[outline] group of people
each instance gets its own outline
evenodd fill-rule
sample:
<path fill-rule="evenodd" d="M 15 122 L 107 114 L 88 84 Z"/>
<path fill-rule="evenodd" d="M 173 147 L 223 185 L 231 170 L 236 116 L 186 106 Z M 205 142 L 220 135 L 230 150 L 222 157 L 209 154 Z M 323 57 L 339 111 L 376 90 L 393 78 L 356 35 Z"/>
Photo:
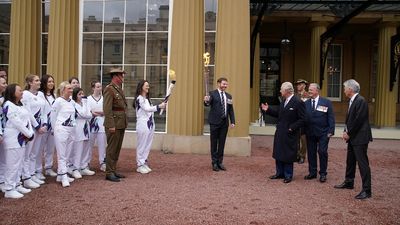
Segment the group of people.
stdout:
<path fill-rule="evenodd" d="M 7 74 L 6 70 L 0 70 L 0 103 L 1 107 L 0 152 L 0 187 L 6 198 L 19 198 L 44 184 L 47 176 L 56 177 L 56 181 L 61 183 L 62 187 L 67 187 L 76 179 L 96 174 L 90 169 L 89 164 L 92 158 L 92 150 L 96 142 L 98 150 L 99 170 L 106 172 L 106 180 L 117 181 L 125 176 L 116 172 L 116 166 L 127 122 L 126 112 L 127 108 L 127 103 L 121 87 L 125 72 L 119 68 L 113 68 L 110 72 L 112 80 L 102 94 L 102 84 L 98 81 L 91 81 L 92 94 L 86 97 L 77 77 L 73 77 L 60 83 L 56 94 L 55 81 L 53 76 L 47 74 L 40 77 L 32 74 L 27 75 L 24 89 L 18 84 L 7 84 Z M 151 171 L 147 161 L 154 132 L 154 112 L 165 107 L 167 103 L 162 103 L 156 106 L 152 105 L 149 94 L 149 83 L 143 79 L 138 85 L 134 107 L 136 107 L 138 139 L 137 158 L 138 172 L 145 174 Z M 57 173 L 53 169 L 53 160 L 55 150 L 57 157 Z"/>
<path fill-rule="evenodd" d="M 320 86 L 316 83 L 311 83 L 308 88 L 308 93 L 305 89 L 307 82 L 301 79 L 295 83 L 297 86 L 297 93 L 295 93 L 292 83 L 288 82 L 283 83 L 280 90 L 283 100 L 277 109 L 272 108 L 266 103 L 261 104 L 262 110 L 269 115 L 278 118 L 274 140 L 273 157 L 276 163 L 276 171 L 274 175 L 270 176 L 270 179 L 283 179 L 283 183 L 290 183 L 293 178 L 293 162 L 304 163 L 305 153 L 307 151 L 309 174 L 304 177 L 305 180 L 309 180 L 316 179 L 318 174 L 317 158 L 319 158 L 319 182 L 324 183 L 327 179 L 328 151 L 328 146 L 330 138 L 334 135 L 335 129 L 335 120 L 331 101 L 324 97 L 320 96 Z M 371 197 L 371 175 L 367 153 L 368 144 L 372 139 L 371 129 L 368 118 L 369 118 L 368 103 L 359 93 L 360 89 L 359 83 L 353 79 L 344 82 L 344 93 L 350 100 L 345 122 L 345 128 L 342 135 L 343 140 L 348 144 L 347 149 L 346 172 L 345 181 L 341 184 L 333 186 L 339 189 L 354 189 L 354 184 L 355 172 L 357 162 L 359 167 L 362 180 L 362 191 L 354 198 L 359 199 L 365 199 Z"/>
<path fill-rule="evenodd" d="M 97 141 L 100 170 L 105 172 L 105 179 L 112 182 L 117 182 L 126 177 L 117 171 L 117 164 L 127 124 L 127 110 L 128 106 L 122 86 L 125 74 L 121 68 L 111 68 L 110 73 L 111 81 L 102 92 L 102 84 L 98 81 L 91 82 L 92 93 L 88 98 L 80 86 L 78 78 L 73 77 L 68 81 L 64 81 L 59 85 L 57 96 L 55 92 L 55 79 L 50 75 L 27 75 L 25 91 L 17 84 L 7 85 L 7 75 L 5 70 L 0 70 L 0 103 L 1 107 L 0 152 L 0 186 L 6 198 L 20 198 L 45 183 L 46 176 L 56 177 L 63 187 L 67 187 L 76 179 L 96 174 L 89 167 L 93 146 Z M 335 131 L 335 121 L 332 104 L 328 99 L 320 96 L 320 86 L 316 83 L 311 83 L 306 92 L 307 81 L 299 79 L 295 84 L 299 87 L 296 95 L 292 83 L 284 82 L 281 86 L 282 101 L 277 110 L 265 103 L 261 103 L 261 109 L 267 114 L 278 118 L 274 140 L 273 158 L 276 164 L 276 172 L 269 179 L 283 179 L 283 183 L 290 183 L 293 178 L 293 162 L 303 163 L 307 152 L 310 173 L 303 178 L 309 180 L 316 179 L 318 173 L 317 158 L 319 158 L 319 181 L 323 183 L 327 181 L 328 144 Z M 371 130 L 368 120 L 368 105 L 365 99 L 359 94 L 360 86 L 354 79 L 344 81 L 344 93 L 350 100 L 342 137 L 348 143 L 345 181 L 334 188 L 353 190 L 356 166 L 358 162 L 362 181 L 362 191 L 355 198 L 362 199 L 371 197 L 371 175 L 367 153 L 368 144 L 372 139 Z M 217 80 L 217 88 L 204 97 L 204 105 L 209 108 L 211 166 L 213 171 L 226 171 L 223 163 L 224 149 L 228 127 L 235 127 L 235 119 L 232 95 L 226 92 L 228 80 L 222 77 Z M 166 107 L 165 102 L 153 106 L 150 97 L 150 83 L 142 79 L 137 85 L 133 106 L 136 111 L 137 122 L 136 124 L 137 138 L 136 161 L 138 173 L 146 174 L 152 171 L 148 163 L 148 158 L 155 130 L 154 113 Z M 55 149 L 57 154 L 57 173 L 53 169 L 53 156 Z"/>

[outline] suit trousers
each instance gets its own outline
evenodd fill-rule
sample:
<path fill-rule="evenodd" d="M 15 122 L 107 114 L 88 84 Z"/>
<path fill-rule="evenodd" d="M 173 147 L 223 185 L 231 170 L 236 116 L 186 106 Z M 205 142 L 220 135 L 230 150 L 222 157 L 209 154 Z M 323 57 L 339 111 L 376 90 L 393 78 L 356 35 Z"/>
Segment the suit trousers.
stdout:
<path fill-rule="evenodd" d="M 297 156 L 298 158 L 302 158 L 305 159 L 307 152 L 307 146 L 306 135 L 302 134 L 300 137 L 300 143 L 298 152 Z"/>
<path fill-rule="evenodd" d="M 227 118 L 224 118 L 220 124 L 210 124 L 210 132 L 211 152 L 211 156 L 212 164 L 220 164 L 223 162 L 224 148 L 227 134 L 228 130 L 228 125 Z"/>
<path fill-rule="evenodd" d="M 353 182 L 355 177 L 356 167 L 356 161 L 358 164 L 360 173 L 362 180 L 362 189 L 365 191 L 371 191 L 371 174 L 368 157 L 367 154 L 368 144 L 360 145 L 353 145 L 350 143 L 348 143 L 347 151 L 346 170 L 346 181 Z"/>
<path fill-rule="evenodd" d="M 116 172 L 116 166 L 119 156 L 122 145 L 123 139 L 124 137 L 125 129 L 117 129 L 116 128 L 115 133 L 110 133 L 108 129 L 106 129 L 107 142 L 106 155 L 106 175 L 110 175 Z"/>
<path fill-rule="evenodd" d="M 322 135 L 317 137 L 318 136 L 307 136 L 307 148 L 309 167 L 309 174 L 312 175 L 317 175 L 317 151 L 318 153 L 320 165 L 320 169 L 319 174 L 322 175 L 326 176 L 327 174 L 328 156 L 328 148 L 329 138 L 327 137 L 327 133 Z"/>
<path fill-rule="evenodd" d="M 293 175 L 293 163 L 287 163 L 282 161 L 276 160 L 276 175 L 285 177 L 287 179 L 292 179 Z"/>

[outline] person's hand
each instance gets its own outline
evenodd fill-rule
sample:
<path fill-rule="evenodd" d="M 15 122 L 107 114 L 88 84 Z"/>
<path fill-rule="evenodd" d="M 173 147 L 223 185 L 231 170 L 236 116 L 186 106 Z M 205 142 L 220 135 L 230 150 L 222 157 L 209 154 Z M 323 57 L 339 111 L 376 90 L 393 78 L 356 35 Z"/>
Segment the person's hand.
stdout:
<path fill-rule="evenodd" d="M 349 139 L 350 138 L 348 134 L 346 133 L 348 132 L 343 132 L 343 135 L 342 136 L 343 140 L 347 142 Z"/>
<path fill-rule="evenodd" d="M 167 104 L 168 103 L 163 102 L 161 103 L 157 106 L 161 109 L 165 109 Z"/>
<path fill-rule="evenodd" d="M 47 132 L 47 126 L 42 126 L 44 127 L 39 128 L 38 132 L 39 134 L 43 134 L 43 133 Z"/>
<path fill-rule="evenodd" d="M 333 134 L 329 133 L 327 135 L 328 139 L 329 138 L 333 136 Z"/>
<path fill-rule="evenodd" d="M 262 103 L 261 106 L 262 110 L 267 111 L 269 107 L 268 103 Z"/>
<path fill-rule="evenodd" d="M 210 98 L 210 96 L 206 95 L 208 96 L 204 96 L 204 100 L 205 102 L 209 102 Z"/>
<path fill-rule="evenodd" d="M 0 145 L 3 141 L 3 138 L 1 134 L 0 137 Z"/>
<path fill-rule="evenodd" d="M 230 124 L 230 127 L 233 128 L 235 127 L 235 124 Z"/>
<path fill-rule="evenodd" d="M 116 131 L 115 127 L 111 128 L 109 128 L 109 132 L 111 133 L 115 133 Z"/>

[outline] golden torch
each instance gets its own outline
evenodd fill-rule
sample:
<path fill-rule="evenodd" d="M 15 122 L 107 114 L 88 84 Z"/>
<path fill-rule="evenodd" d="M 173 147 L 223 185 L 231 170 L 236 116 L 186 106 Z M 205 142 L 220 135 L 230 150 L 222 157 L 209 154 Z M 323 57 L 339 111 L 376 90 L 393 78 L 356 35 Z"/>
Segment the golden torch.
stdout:
<path fill-rule="evenodd" d="M 204 63 L 205 70 L 204 71 L 204 75 L 205 91 L 205 95 L 208 96 L 209 94 L 208 90 L 209 76 L 209 71 L 208 67 L 210 62 L 210 54 L 209 52 L 205 52 L 203 55 Z"/>
<path fill-rule="evenodd" d="M 169 99 L 170 95 L 171 95 L 174 88 L 176 82 L 176 78 L 175 71 L 171 69 L 169 71 L 169 77 L 170 83 L 168 88 L 167 93 L 163 101 L 163 102 L 167 103 Z M 163 113 L 164 109 L 161 109 L 160 114 L 161 116 Z"/>

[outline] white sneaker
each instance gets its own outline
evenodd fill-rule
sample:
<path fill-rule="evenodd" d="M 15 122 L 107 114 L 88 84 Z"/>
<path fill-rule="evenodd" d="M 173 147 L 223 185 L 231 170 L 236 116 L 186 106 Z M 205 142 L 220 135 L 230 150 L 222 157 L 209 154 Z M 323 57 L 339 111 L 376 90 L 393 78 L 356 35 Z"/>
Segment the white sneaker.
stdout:
<path fill-rule="evenodd" d="M 141 166 L 139 167 L 138 167 L 136 171 L 139 173 L 144 174 L 150 173 L 149 172 L 146 168 L 145 166 Z"/>
<path fill-rule="evenodd" d="M 91 176 L 95 174 L 95 172 L 90 170 L 89 168 L 86 168 L 80 171 L 81 176 L 82 175 L 87 176 Z"/>
<path fill-rule="evenodd" d="M 72 167 L 69 167 L 68 165 L 67 172 L 68 174 L 72 176 L 73 172 L 73 171 Z"/>
<path fill-rule="evenodd" d="M 62 176 L 62 181 L 61 179 L 62 187 L 69 187 L 70 185 L 69 179 L 67 178 L 69 178 L 67 174 L 66 174 Z"/>
<path fill-rule="evenodd" d="M 25 188 L 22 186 L 20 185 L 16 187 L 16 189 L 19 193 L 24 194 L 30 193 L 31 191 L 31 189 Z"/>
<path fill-rule="evenodd" d="M 51 169 L 46 169 L 45 174 L 47 176 L 56 177 L 57 175 L 57 173 L 50 168 Z"/>
<path fill-rule="evenodd" d="M 78 170 L 73 170 L 72 175 L 75 179 L 79 179 L 83 177 L 82 176 Z"/>
<path fill-rule="evenodd" d="M 6 191 L 5 194 L 5 198 L 11 198 L 15 199 L 22 198 L 24 195 L 18 192 L 18 191 L 14 189 L 12 190 Z"/>
<path fill-rule="evenodd" d="M 43 172 L 38 172 L 33 176 L 35 176 L 39 179 L 41 180 L 45 180 L 47 178 L 41 173 Z"/>
<path fill-rule="evenodd" d="M 5 183 L 0 183 L 0 189 L 4 194 L 6 192 L 5 187 Z"/>
<path fill-rule="evenodd" d="M 59 176 L 59 174 L 56 179 L 57 182 L 62 182 L 62 180 L 63 176 Z M 70 177 L 67 175 L 67 178 L 70 184 L 72 182 L 76 179 Z"/>
<path fill-rule="evenodd" d="M 44 184 L 45 182 L 38 178 L 34 175 L 32 177 L 31 175 L 31 180 L 35 182 L 40 185 Z"/>
<path fill-rule="evenodd" d="M 39 188 L 40 186 L 39 184 L 35 182 L 31 179 L 28 179 L 23 182 L 23 186 L 26 188 L 33 189 Z"/>
<path fill-rule="evenodd" d="M 153 170 L 146 164 L 142 165 L 150 172 Z"/>
<path fill-rule="evenodd" d="M 106 172 L 106 164 L 104 163 L 102 163 L 100 167 L 100 170 L 104 172 Z"/>

